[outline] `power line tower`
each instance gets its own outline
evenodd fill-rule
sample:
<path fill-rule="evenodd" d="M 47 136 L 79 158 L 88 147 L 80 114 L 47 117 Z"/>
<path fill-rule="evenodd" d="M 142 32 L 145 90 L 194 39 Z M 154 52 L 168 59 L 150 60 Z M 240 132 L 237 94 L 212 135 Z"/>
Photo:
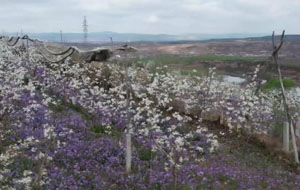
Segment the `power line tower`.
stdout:
<path fill-rule="evenodd" d="M 113 39 L 114 38 L 110 37 L 111 45 L 113 45 Z"/>
<path fill-rule="evenodd" d="M 62 44 L 63 42 L 63 37 L 62 30 L 60 30 L 60 38 Z"/>
<path fill-rule="evenodd" d="M 84 38 L 84 42 L 87 42 L 88 34 L 88 26 L 86 16 L 84 16 L 83 27 Z"/>

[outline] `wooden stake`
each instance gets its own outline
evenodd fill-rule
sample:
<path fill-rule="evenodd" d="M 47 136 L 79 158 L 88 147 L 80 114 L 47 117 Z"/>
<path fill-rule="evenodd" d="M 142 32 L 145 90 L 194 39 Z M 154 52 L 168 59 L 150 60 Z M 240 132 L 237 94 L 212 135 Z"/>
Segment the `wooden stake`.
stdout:
<path fill-rule="evenodd" d="M 279 76 L 280 83 L 283 100 L 285 112 L 286 112 L 286 115 L 291 133 L 295 160 L 296 163 L 299 164 L 299 160 L 297 147 L 295 135 L 294 128 L 292 124 L 292 118 L 290 114 L 289 109 L 287 102 L 286 94 L 285 93 L 285 89 L 283 84 L 283 80 L 281 72 L 280 67 L 278 60 L 278 53 L 281 48 L 283 44 L 284 34 L 285 36 L 285 31 L 283 31 L 281 37 L 280 43 L 278 47 L 276 47 L 275 42 L 275 33 L 273 32 L 272 36 L 273 52 L 272 56 L 274 60 L 277 67 L 278 72 Z"/>
<path fill-rule="evenodd" d="M 289 139 L 290 141 L 289 136 L 289 123 L 287 122 L 285 122 L 283 128 L 283 151 L 287 153 L 289 152 L 289 146 L 290 142 Z"/>

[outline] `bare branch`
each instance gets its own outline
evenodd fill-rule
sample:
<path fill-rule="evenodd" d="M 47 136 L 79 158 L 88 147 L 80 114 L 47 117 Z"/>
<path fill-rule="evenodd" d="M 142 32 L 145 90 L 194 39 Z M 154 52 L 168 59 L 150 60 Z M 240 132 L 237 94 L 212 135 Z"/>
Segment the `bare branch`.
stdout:
<path fill-rule="evenodd" d="M 278 47 L 276 47 L 275 42 L 275 36 L 273 31 L 272 39 L 273 47 L 273 51 L 272 56 L 277 67 L 280 83 L 283 101 L 284 105 L 284 109 L 286 113 L 286 117 L 288 121 L 290 130 L 291 131 L 292 141 L 294 152 L 295 161 L 298 165 L 299 161 L 297 146 L 296 142 L 294 129 L 291 115 L 290 114 L 289 107 L 287 103 L 287 100 L 284 87 L 282 73 L 281 75 L 280 65 L 278 61 L 278 53 L 281 48 L 283 44 L 284 39 L 285 31 L 283 31 L 281 36 L 280 43 Z"/>
<path fill-rule="evenodd" d="M 282 46 L 284 41 L 285 31 L 284 29 L 281 36 L 281 37 L 279 46 L 277 48 L 274 44 L 275 43 L 274 40 L 274 34 L 273 36 L 273 46 L 274 52 L 273 50 L 273 55 L 277 55 Z"/>

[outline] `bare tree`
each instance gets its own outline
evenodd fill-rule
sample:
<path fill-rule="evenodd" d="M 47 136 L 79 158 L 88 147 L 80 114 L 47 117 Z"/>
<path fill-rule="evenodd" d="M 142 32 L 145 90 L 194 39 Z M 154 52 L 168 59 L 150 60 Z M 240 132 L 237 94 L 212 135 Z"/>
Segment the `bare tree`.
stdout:
<path fill-rule="evenodd" d="M 283 80 L 281 72 L 280 65 L 278 61 L 278 53 L 281 48 L 283 44 L 284 39 L 285 31 L 283 31 L 280 39 L 280 43 L 277 48 L 276 44 L 275 46 L 275 33 L 273 30 L 272 39 L 273 51 L 272 56 L 277 67 L 278 72 L 279 76 L 280 83 L 282 96 L 283 98 L 284 107 L 290 130 L 292 138 L 292 142 L 294 151 L 295 162 L 299 164 L 299 160 L 297 146 L 296 142 L 294 129 L 292 121 L 292 118 L 290 114 L 286 96 L 285 89 L 283 84 Z"/>

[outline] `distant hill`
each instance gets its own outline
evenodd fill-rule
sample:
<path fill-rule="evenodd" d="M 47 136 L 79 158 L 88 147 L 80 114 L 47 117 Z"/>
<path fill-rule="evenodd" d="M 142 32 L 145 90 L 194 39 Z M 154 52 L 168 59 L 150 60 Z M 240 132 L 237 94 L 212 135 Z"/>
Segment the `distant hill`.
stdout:
<path fill-rule="evenodd" d="M 203 41 L 212 42 L 230 42 L 238 40 L 256 41 L 267 41 L 271 42 L 272 41 L 272 37 L 271 35 L 269 36 L 254 37 L 238 38 L 231 38 L 213 39 L 205 40 Z M 292 34 L 287 34 L 289 35 L 285 35 L 284 40 L 286 42 L 300 42 L 300 35 Z M 281 37 L 281 35 L 276 35 L 275 38 L 276 41 L 279 41 Z"/>
<path fill-rule="evenodd" d="M 286 35 L 284 39 L 287 42 L 300 42 L 300 35 L 295 35 L 295 34 L 293 35 Z M 272 36 L 266 36 L 262 37 L 257 37 L 247 38 L 247 40 L 258 41 L 256 40 L 261 41 L 270 41 L 272 40 Z M 275 40 L 280 40 L 281 35 L 280 37 L 280 35 L 276 35 L 275 38 Z"/>
<path fill-rule="evenodd" d="M 88 36 L 88 42 L 110 42 L 110 38 L 113 37 L 113 41 L 120 42 L 126 42 L 131 41 L 129 42 L 142 41 L 151 41 L 155 42 L 166 41 L 171 41 L 176 40 L 177 37 L 175 35 L 159 34 L 151 35 L 153 34 L 146 34 L 126 33 L 104 32 L 97 32 L 93 33 L 89 33 Z M 60 33 L 29 33 L 30 34 L 27 34 L 33 38 L 37 38 L 44 41 L 59 42 L 61 41 L 61 37 Z M 63 33 L 63 42 L 83 42 L 83 33 Z M 5 34 L 8 35 L 16 35 L 14 34 Z"/>
<path fill-rule="evenodd" d="M 112 37 L 114 41 L 123 42 L 165 42 L 188 41 L 199 41 L 213 39 L 227 39 L 238 38 L 257 37 L 261 37 L 265 34 L 186 34 L 180 35 L 158 34 L 149 34 L 127 33 L 105 32 L 97 32 L 93 33 L 88 33 L 88 42 L 110 42 L 110 38 Z M 29 33 L 30 36 L 42 40 L 46 41 L 59 42 L 61 41 L 60 33 Z M 83 33 L 63 33 L 63 42 L 83 42 Z M 10 35 L 16 35 L 14 34 L 7 34 Z"/>
<path fill-rule="evenodd" d="M 111 36 L 114 42 L 156 42 L 179 43 L 189 42 L 208 41 L 224 41 L 222 42 L 237 40 L 262 41 L 271 41 L 271 35 L 267 36 L 266 34 L 184 34 L 180 35 L 158 34 L 149 34 L 127 33 L 119 33 L 107 31 L 103 32 L 88 33 L 88 39 L 89 43 L 110 42 Z M 60 33 L 28 33 L 31 37 L 46 41 L 56 42 L 60 42 L 61 38 Z M 63 42 L 77 43 L 83 41 L 83 33 L 63 33 Z M 300 35 L 286 35 L 285 41 L 300 41 Z M 6 35 L 17 35 L 12 33 Z M 280 38 L 279 34 L 276 39 Z"/>

